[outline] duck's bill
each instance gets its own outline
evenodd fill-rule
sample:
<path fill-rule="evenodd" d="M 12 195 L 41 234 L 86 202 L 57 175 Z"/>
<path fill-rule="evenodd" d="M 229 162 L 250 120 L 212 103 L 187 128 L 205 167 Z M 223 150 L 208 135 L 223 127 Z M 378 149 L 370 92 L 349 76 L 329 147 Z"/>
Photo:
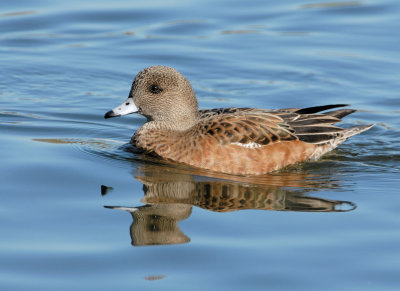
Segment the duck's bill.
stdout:
<path fill-rule="evenodd" d="M 107 112 L 104 116 L 105 119 L 125 115 L 138 112 L 138 109 L 134 102 L 132 98 L 127 98 L 122 104 Z"/>

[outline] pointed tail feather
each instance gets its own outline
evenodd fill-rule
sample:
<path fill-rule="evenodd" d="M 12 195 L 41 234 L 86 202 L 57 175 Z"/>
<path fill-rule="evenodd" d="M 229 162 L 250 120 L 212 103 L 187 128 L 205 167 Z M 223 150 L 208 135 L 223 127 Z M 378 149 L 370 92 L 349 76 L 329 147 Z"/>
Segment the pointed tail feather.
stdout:
<path fill-rule="evenodd" d="M 340 138 L 343 138 L 345 140 L 352 136 L 363 132 L 373 127 L 376 124 L 369 124 L 371 125 L 366 125 L 353 127 L 348 129 L 343 132 L 343 136 Z"/>
<path fill-rule="evenodd" d="M 373 127 L 376 124 L 369 124 L 371 125 L 366 125 L 353 127 L 346 130 L 340 134 L 337 138 L 329 140 L 328 142 L 319 145 L 319 146 L 312 156 L 311 155 L 310 160 L 314 160 L 317 159 L 326 153 L 332 150 L 352 136 L 363 132 Z"/>

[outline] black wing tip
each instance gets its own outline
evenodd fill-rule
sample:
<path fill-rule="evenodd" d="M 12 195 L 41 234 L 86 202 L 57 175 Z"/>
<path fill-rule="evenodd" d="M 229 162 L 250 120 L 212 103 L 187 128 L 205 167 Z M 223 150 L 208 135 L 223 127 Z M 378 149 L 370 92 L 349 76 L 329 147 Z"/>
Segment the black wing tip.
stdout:
<path fill-rule="evenodd" d="M 352 114 L 353 113 L 358 111 L 354 109 L 338 109 L 340 110 L 335 110 L 323 113 L 326 115 L 329 115 L 336 118 L 341 119 L 348 115 Z"/>
<path fill-rule="evenodd" d="M 349 106 L 349 104 L 335 104 L 333 105 L 328 105 L 309 107 L 305 108 L 295 111 L 295 113 L 300 114 L 312 114 L 316 113 L 330 109 L 335 108 Z"/>

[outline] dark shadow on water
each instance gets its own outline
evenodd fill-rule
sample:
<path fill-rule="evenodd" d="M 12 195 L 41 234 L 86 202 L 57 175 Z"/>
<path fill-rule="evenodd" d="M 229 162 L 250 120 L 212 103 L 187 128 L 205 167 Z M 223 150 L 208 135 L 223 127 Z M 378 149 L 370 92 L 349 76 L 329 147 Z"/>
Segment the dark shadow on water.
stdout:
<path fill-rule="evenodd" d="M 179 244 L 191 241 L 181 230 L 178 225 L 179 221 L 189 218 L 193 206 L 216 212 L 228 212 L 242 210 L 264 210 L 314 212 L 342 212 L 355 210 L 356 206 L 353 202 L 332 200 L 309 196 L 308 194 L 316 190 L 338 188 L 337 181 L 322 181 L 310 174 L 304 173 L 290 172 L 266 175 L 258 177 L 238 177 L 222 174 L 210 173 L 204 177 L 204 171 L 174 167 L 162 164 L 148 163 L 141 164 L 134 175 L 136 179 L 142 183 L 144 195 L 141 200 L 145 205 L 136 207 L 122 206 L 104 206 L 107 208 L 127 211 L 131 213 L 133 221 L 130 227 L 131 240 L 133 246 Z M 111 187 L 101 185 L 102 195 L 107 195 Z"/>

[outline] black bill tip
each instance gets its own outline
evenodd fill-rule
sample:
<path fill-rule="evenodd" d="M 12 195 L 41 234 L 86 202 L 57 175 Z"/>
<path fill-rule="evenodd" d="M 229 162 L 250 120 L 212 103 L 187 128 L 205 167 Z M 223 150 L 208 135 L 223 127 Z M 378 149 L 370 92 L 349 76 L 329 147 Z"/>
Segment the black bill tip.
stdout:
<path fill-rule="evenodd" d="M 106 119 L 119 116 L 118 114 L 114 114 L 116 113 L 112 110 L 108 111 L 104 116 L 105 120 Z"/>

